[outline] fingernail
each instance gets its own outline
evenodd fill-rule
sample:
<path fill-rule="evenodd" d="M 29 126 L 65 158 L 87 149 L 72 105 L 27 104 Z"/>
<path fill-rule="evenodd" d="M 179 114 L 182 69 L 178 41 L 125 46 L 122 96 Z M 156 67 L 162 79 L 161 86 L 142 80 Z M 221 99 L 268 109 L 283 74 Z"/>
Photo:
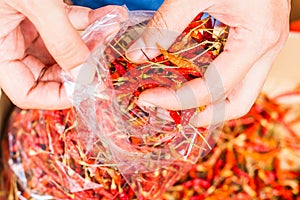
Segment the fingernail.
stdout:
<path fill-rule="evenodd" d="M 156 107 L 155 105 L 149 102 L 138 99 L 134 101 L 136 102 L 135 103 L 140 107 L 143 109 L 145 109 L 145 111 L 148 110 L 146 111 L 150 110 L 154 110 Z"/>
<path fill-rule="evenodd" d="M 136 49 L 130 49 L 132 48 L 128 49 L 129 50 L 125 52 L 125 55 L 127 59 L 135 63 L 142 63 L 146 61 L 147 59 L 140 50 Z"/>
<path fill-rule="evenodd" d="M 146 46 L 142 39 L 140 38 L 133 43 L 125 53 L 125 56 L 131 61 L 137 63 L 142 63 L 150 60 L 160 54 L 159 51 L 156 46 L 150 47 L 146 47 Z"/>
<path fill-rule="evenodd" d="M 166 110 L 161 108 L 157 108 L 157 117 L 161 118 L 161 119 L 173 122 L 174 121 L 172 117 L 170 117 L 169 111 Z"/>
<path fill-rule="evenodd" d="M 71 76 L 72 76 L 76 83 L 84 84 L 88 84 L 92 83 L 95 77 L 96 71 L 96 70 L 95 66 L 91 65 L 87 63 L 85 63 L 76 67 L 71 70 L 70 71 Z"/>

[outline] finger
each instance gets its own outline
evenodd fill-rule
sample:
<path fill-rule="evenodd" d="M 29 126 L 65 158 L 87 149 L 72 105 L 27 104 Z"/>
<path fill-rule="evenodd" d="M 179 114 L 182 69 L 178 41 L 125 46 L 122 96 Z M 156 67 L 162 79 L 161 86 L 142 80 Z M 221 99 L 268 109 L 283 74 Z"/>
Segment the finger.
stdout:
<path fill-rule="evenodd" d="M 102 47 L 113 37 L 118 33 L 121 27 L 119 22 L 115 22 L 113 21 L 110 23 L 101 24 L 96 24 L 92 26 L 87 30 L 85 32 L 82 37 L 89 49 L 92 50 L 102 44 Z M 95 76 L 96 70 L 96 66 L 98 65 L 92 64 L 95 61 L 92 56 L 91 59 L 87 60 L 88 61 L 70 70 L 70 74 L 76 82 L 83 84 L 90 84 L 93 80 Z"/>
<path fill-rule="evenodd" d="M 20 62 L 22 61 L 23 63 L 28 69 L 31 73 L 33 77 L 32 76 L 33 80 L 37 80 L 40 75 L 40 74 L 42 70 L 45 66 L 41 61 L 30 55 L 29 55 L 27 56 L 22 60 L 20 60 Z"/>
<path fill-rule="evenodd" d="M 238 118 L 246 114 L 249 110 L 255 101 L 260 92 L 269 71 L 271 68 L 266 66 L 271 66 L 273 61 L 277 54 L 271 52 L 258 61 L 251 69 L 245 77 L 243 81 L 229 94 L 227 99 L 207 106 L 205 110 L 199 113 L 191 118 L 190 122 L 197 127 L 206 126 L 223 123 L 225 121 Z"/>
<path fill-rule="evenodd" d="M 54 58 L 64 69 L 68 69 L 80 64 L 85 60 L 89 53 L 88 49 L 80 37 L 80 36 L 73 27 L 70 21 L 67 16 L 64 3 L 61 0 L 43 1 L 43 3 L 34 0 L 24 1 L 21 2 L 16 0 L 7 2 L 12 6 L 29 18 L 32 23 L 34 24 L 48 49 L 50 53 Z"/>
<path fill-rule="evenodd" d="M 32 23 L 26 18 L 20 23 L 20 27 L 22 35 L 25 36 L 24 39 L 24 45 L 25 49 L 29 48 L 33 42 L 34 42 L 39 38 L 39 34 L 38 32 Z"/>
<path fill-rule="evenodd" d="M 103 17 L 110 12 L 110 17 L 115 19 L 116 23 L 126 19 L 127 13 L 126 9 L 122 7 L 116 6 L 108 6 L 100 8 L 96 10 L 92 10 L 88 8 L 73 6 L 67 6 L 66 9 L 69 18 L 73 26 L 78 30 L 83 30 L 85 29 L 96 20 Z M 26 48 L 28 47 L 26 53 L 35 57 L 39 59 L 46 65 L 52 65 L 55 63 L 53 57 L 49 53 L 49 52 L 45 46 L 43 39 L 39 36 L 33 24 L 29 20 L 25 20 L 21 23 L 22 27 L 23 34 L 27 36 L 25 39 Z M 89 45 L 91 44 L 86 44 L 91 51 L 94 46 Z M 114 13 L 115 17 L 112 16 Z M 97 38 L 98 40 L 101 38 Z M 84 16 L 89 16 L 87 17 Z"/>
<path fill-rule="evenodd" d="M 1 77 L 0 84 L 5 92 L 16 106 L 26 109 L 62 109 L 70 107 L 71 103 L 67 97 L 65 90 L 61 82 L 57 80 L 57 75 L 50 75 L 51 70 L 45 75 L 46 79 L 42 80 L 36 85 L 36 81 L 41 69 L 43 68 L 43 64 L 37 60 L 29 60 L 33 58 L 26 57 L 24 63 L 19 61 L 13 61 L 5 63 L 1 63 L 6 67 L 1 67 L 0 70 Z M 30 66 L 23 64 L 26 63 L 30 64 Z"/>
<path fill-rule="evenodd" d="M 78 30 L 85 30 L 86 28 L 97 20 L 106 18 L 105 21 L 107 23 L 117 22 L 120 23 L 125 21 L 128 20 L 128 12 L 125 7 L 118 6 L 114 6 L 110 5 L 111 6 L 106 6 L 93 10 L 85 7 L 75 6 L 67 6 L 66 8 L 67 14 L 69 18 L 72 25 Z"/>
<path fill-rule="evenodd" d="M 24 19 L 20 25 L 22 34 L 24 39 L 25 55 L 29 55 L 34 57 L 38 59 L 45 65 L 49 66 L 55 64 L 56 62 L 51 55 L 47 49 L 43 41 L 35 27 L 28 19 Z"/>
<path fill-rule="evenodd" d="M 228 40 L 224 51 L 210 65 L 204 75 L 204 78 L 195 79 L 186 83 L 176 91 L 171 91 L 170 89 L 162 88 L 152 89 L 141 94 L 140 101 L 145 101 L 160 107 L 175 110 L 187 109 L 204 105 L 207 105 L 225 98 L 226 93 L 242 80 L 256 60 L 258 59 L 258 56 L 253 49 L 253 46 L 247 41 L 242 38 L 238 39 L 234 39 L 232 35 Z M 230 34 L 236 34 L 231 32 Z"/>
<path fill-rule="evenodd" d="M 22 61 L 24 64 L 31 72 L 34 78 L 34 80 L 44 81 L 45 82 L 49 81 L 62 82 L 61 77 L 62 70 L 57 64 L 51 65 L 46 65 L 38 59 L 30 55 L 27 55 Z"/>
<path fill-rule="evenodd" d="M 24 20 L 25 16 L 20 13 L 6 4 L 1 1 L 1 5 L 0 16 L 1 20 L 0 21 L 0 28 L 1 26 L 0 33 L 0 38 L 4 37 L 11 32 Z"/>
<path fill-rule="evenodd" d="M 65 4 L 59 0 L 45 1 L 42 3 L 34 0 L 24 1 L 21 2 L 16 0 L 12 0 L 14 1 L 9 1 L 10 6 L 11 5 L 30 19 L 33 23 L 39 32 L 46 46 L 50 53 L 61 67 L 65 69 L 71 69 L 80 64 L 86 59 L 89 54 L 89 49 L 84 43 L 79 34 L 74 28 L 72 24 L 67 15 L 65 8 Z M 79 13 L 82 14 L 80 18 L 81 20 L 76 26 L 82 27 L 87 24 L 90 18 L 90 13 L 86 10 L 81 9 Z M 74 12 L 79 12 L 76 8 Z M 91 14 L 92 18 L 95 16 Z"/>
<path fill-rule="evenodd" d="M 139 39 L 132 45 L 130 47 L 126 53 L 126 56 L 131 60 L 135 62 L 142 62 L 147 60 L 146 56 L 139 49 L 143 49 L 145 53 L 148 57 L 152 58 L 160 54 L 158 50 L 157 51 L 156 43 L 159 43 L 163 48 L 167 49 L 175 40 L 185 28 L 193 19 L 198 14 L 207 7 L 210 2 L 206 1 L 191 0 L 187 3 L 186 1 L 178 0 L 166 0 L 161 6 L 147 25 L 147 27 L 144 31 Z"/>
<path fill-rule="evenodd" d="M 96 10 L 90 16 L 90 22 L 91 22 L 101 17 L 101 22 L 95 24 L 88 28 L 84 33 L 82 37 L 84 41 L 90 50 L 92 50 L 99 45 L 105 43 L 110 40 L 110 38 L 115 36 L 119 31 L 121 27 L 120 24 L 123 22 L 128 20 L 128 13 L 126 9 L 122 7 L 116 6 L 105 6 L 107 7 L 100 8 Z M 85 84 L 89 84 L 94 78 L 96 71 L 95 65 L 92 65 L 87 62 L 74 68 L 70 72 L 71 76 L 75 79 L 77 83 Z M 81 7 L 77 7 L 78 10 Z M 72 10 L 75 12 L 76 14 L 76 10 Z M 78 17 L 77 15 L 74 16 Z"/>

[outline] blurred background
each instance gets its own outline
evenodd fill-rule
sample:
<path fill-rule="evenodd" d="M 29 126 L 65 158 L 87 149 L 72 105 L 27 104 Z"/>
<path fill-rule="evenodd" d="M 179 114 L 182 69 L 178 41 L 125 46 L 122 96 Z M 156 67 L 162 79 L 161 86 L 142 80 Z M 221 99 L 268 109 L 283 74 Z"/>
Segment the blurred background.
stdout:
<path fill-rule="evenodd" d="M 300 0 L 292 0 L 292 4 L 291 17 L 291 21 L 299 20 L 300 18 Z"/>

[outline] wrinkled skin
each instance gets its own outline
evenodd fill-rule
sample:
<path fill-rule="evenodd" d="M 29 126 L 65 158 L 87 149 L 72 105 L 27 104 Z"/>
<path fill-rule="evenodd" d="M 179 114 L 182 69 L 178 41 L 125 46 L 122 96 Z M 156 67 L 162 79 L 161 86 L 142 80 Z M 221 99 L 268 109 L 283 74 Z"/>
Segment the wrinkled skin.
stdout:
<path fill-rule="evenodd" d="M 0 0 L 0 71 L 0 86 L 12 101 L 13 103 L 22 108 L 57 109 L 61 109 L 70 107 L 71 103 L 67 97 L 60 76 L 61 70 L 70 70 L 83 63 L 91 51 L 88 46 L 82 40 L 78 31 L 83 30 L 89 25 L 97 19 L 111 12 L 115 12 L 121 17 L 127 15 L 126 9 L 115 6 L 109 6 L 93 10 L 83 7 L 69 6 L 64 4 L 62 0 L 28 0 L 24 1 L 18 0 Z M 36 85 L 36 81 L 42 73 L 42 69 L 47 65 L 47 68 L 41 80 Z M 104 33 L 103 39 L 106 37 Z"/>
<path fill-rule="evenodd" d="M 192 0 L 188 1 L 180 0 L 166 0 L 154 17 L 148 26 L 154 28 L 150 31 L 145 31 L 140 39 L 136 43 L 131 46 L 130 50 L 148 47 L 155 47 L 155 42 L 160 41 L 166 49 L 173 41 L 174 37 L 170 38 L 163 34 L 167 31 L 155 31 L 155 28 L 162 29 L 167 29 L 179 34 L 199 12 L 206 12 L 230 27 L 229 36 L 223 52 L 212 62 L 205 74 L 204 79 L 195 79 L 187 83 L 176 91 L 171 90 L 167 88 L 157 88 L 148 90 L 141 94 L 139 100 L 141 105 L 153 106 L 160 107 L 165 109 L 178 110 L 196 107 L 203 105 L 207 106 L 204 112 L 199 113 L 191 119 L 191 123 L 196 126 L 206 126 L 210 124 L 219 123 L 223 121 L 240 117 L 247 113 L 255 101 L 262 87 L 272 65 L 287 39 L 289 28 L 290 0 L 267 0 L 263 1 L 259 0 L 248 1 L 230 0 L 214 0 L 210 1 Z M 131 59 L 139 62 L 144 59 L 142 54 L 128 54 Z M 145 49 L 146 53 L 151 56 L 155 56 L 158 52 L 149 52 Z"/>

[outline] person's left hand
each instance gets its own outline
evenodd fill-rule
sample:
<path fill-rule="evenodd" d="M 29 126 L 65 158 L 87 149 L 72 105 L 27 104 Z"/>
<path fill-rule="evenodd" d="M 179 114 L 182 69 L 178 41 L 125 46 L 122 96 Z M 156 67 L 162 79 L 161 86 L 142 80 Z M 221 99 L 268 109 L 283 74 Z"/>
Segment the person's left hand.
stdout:
<path fill-rule="evenodd" d="M 127 12 L 125 8 L 118 6 L 108 6 L 94 10 L 87 8 L 75 6 L 69 6 L 64 4 L 62 0 L 45 0 L 41 1 L 29 0 L 24 1 L 14 0 L 0 0 L 0 86 L 14 104 L 20 108 L 29 109 L 62 109 L 71 107 L 71 103 L 67 96 L 61 80 L 61 70 L 70 70 L 83 63 L 91 51 L 81 38 L 78 31 L 86 29 L 93 22 L 109 13 L 113 13 L 121 18 L 123 16 L 127 17 Z M 105 30 L 108 35 L 112 32 Z M 106 36 L 102 35 L 104 41 Z"/>

